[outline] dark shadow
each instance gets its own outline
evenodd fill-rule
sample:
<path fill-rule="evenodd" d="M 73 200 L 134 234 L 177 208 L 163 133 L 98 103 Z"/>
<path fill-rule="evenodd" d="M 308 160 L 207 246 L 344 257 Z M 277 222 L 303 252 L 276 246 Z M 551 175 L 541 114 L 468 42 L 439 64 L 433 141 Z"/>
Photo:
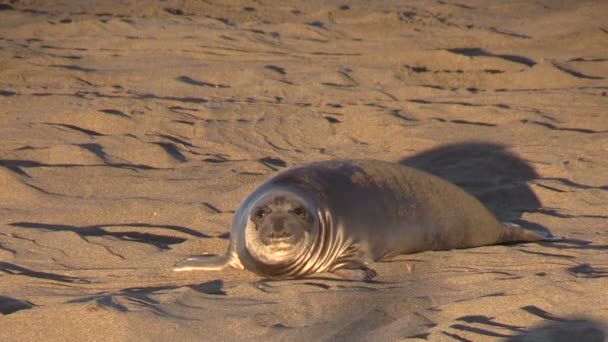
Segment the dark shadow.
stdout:
<path fill-rule="evenodd" d="M 396 117 L 405 121 L 415 122 L 419 121 L 417 119 L 411 118 L 405 115 L 401 110 L 397 109 L 394 109 L 390 111 L 390 114 L 395 117 Z"/>
<path fill-rule="evenodd" d="M 599 131 L 590 129 L 576 128 L 559 127 L 553 124 L 548 123 L 540 121 L 523 119 L 519 121 L 525 124 L 529 123 L 545 127 L 546 128 L 553 130 L 564 131 L 568 131 L 582 133 L 594 134 L 595 133 L 604 133 L 608 131 Z"/>
<path fill-rule="evenodd" d="M 284 68 L 274 65 L 265 65 L 264 68 L 275 72 L 281 75 L 286 75 L 286 72 Z"/>
<path fill-rule="evenodd" d="M 493 318 L 481 315 L 471 315 L 467 316 L 463 316 L 455 320 L 469 323 L 473 323 L 502 328 L 514 331 L 521 331 L 522 327 L 506 324 L 495 322 Z"/>
<path fill-rule="evenodd" d="M 276 171 L 287 166 L 287 163 L 283 160 L 279 158 L 268 157 L 264 157 L 259 159 L 260 162 L 267 167 L 274 171 Z"/>
<path fill-rule="evenodd" d="M 520 308 L 520 309 L 528 313 L 543 319 L 551 321 L 566 321 L 566 319 L 564 319 L 544 310 L 544 309 L 538 307 L 533 305 L 528 305 L 526 306 Z"/>
<path fill-rule="evenodd" d="M 494 213 L 500 220 L 509 221 L 520 218 L 523 212 L 538 211 L 541 207 L 541 202 L 526 183 L 539 177 L 534 168 L 521 158 L 508 151 L 504 145 L 482 142 L 468 142 L 457 144 L 441 146 L 400 160 L 399 163 L 431 173 L 459 186 L 476 197 Z M 527 222 L 522 222 L 524 226 Z"/>
<path fill-rule="evenodd" d="M 6 315 L 22 310 L 29 309 L 33 307 L 33 303 L 25 300 L 21 300 L 14 298 L 0 295 L 0 313 Z"/>
<path fill-rule="evenodd" d="M 562 320 L 546 322 L 526 331 L 510 337 L 505 340 L 509 342 L 548 341 L 556 342 L 559 341 L 571 341 L 602 342 L 608 338 L 608 331 L 605 324 L 598 321 L 587 319 L 560 319 Z"/>
<path fill-rule="evenodd" d="M 81 71 L 86 73 L 95 72 L 97 71 L 97 69 L 91 68 L 82 67 L 75 65 L 50 65 L 49 67 L 59 68 L 63 68 L 68 70 L 77 71 Z"/>
<path fill-rule="evenodd" d="M 327 29 L 323 23 L 319 21 L 313 21 L 305 24 L 307 25 L 320 28 L 326 30 L 328 30 Z"/>
<path fill-rule="evenodd" d="M 114 298 L 123 298 L 136 305 L 148 308 L 154 313 L 162 317 L 184 318 L 169 313 L 162 309 L 159 301 L 150 296 L 161 294 L 166 291 L 170 291 L 178 288 L 181 286 L 151 286 L 149 287 L 143 287 L 127 288 L 112 292 L 104 292 L 90 296 L 82 297 L 68 301 L 68 303 L 85 303 L 94 302 L 103 307 L 111 308 L 120 312 L 128 312 L 129 308 L 122 304 L 116 302 Z"/>
<path fill-rule="evenodd" d="M 377 291 L 378 289 L 366 285 L 371 284 L 397 284 L 389 281 L 383 281 L 374 279 L 367 281 L 348 279 L 340 278 L 337 276 L 330 273 L 317 273 L 315 274 L 309 275 L 303 278 L 264 278 L 255 282 L 258 285 L 262 285 L 257 288 L 261 290 L 265 286 L 270 286 L 274 283 L 281 283 L 290 282 L 294 284 L 302 284 L 311 285 L 310 281 L 324 281 L 333 284 L 333 287 L 338 288 L 345 288 L 357 290 L 373 291 Z"/>
<path fill-rule="evenodd" d="M 17 95 L 17 93 L 13 91 L 1 90 L 0 91 L 0 96 L 13 96 Z"/>
<path fill-rule="evenodd" d="M 131 118 L 130 116 L 119 110 L 115 109 L 101 109 L 97 111 L 117 116 Z"/>
<path fill-rule="evenodd" d="M 194 236 L 200 238 L 209 238 L 210 236 L 186 227 L 171 225 L 159 225 L 143 223 L 105 224 L 86 226 L 77 226 L 28 222 L 13 222 L 8 225 L 16 227 L 30 229 L 40 229 L 52 231 L 68 231 L 76 233 L 82 237 L 95 236 L 111 236 L 126 241 L 151 244 L 161 249 L 168 249 L 169 245 L 182 243 L 188 239 L 169 235 L 154 234 L 135 231 L 109 231 L 103 228 L 114 227 L 130 227 L 153 228 L 161 228 Z"/>
<path fill-rule="evenodd" d="M 61 168 L 84 167 L 94 167 L 92 166 L 106 167 L 130 169 L 139 170 L 137 169 L 148 170 L 160 169 L 158 168 L 141 164 L 116 163 L 94 164 L 48 164 L 30 160 L 14 160 L 0 159 L 0 165 L 18 174 L 30 178 L 29 174 L 23 169 L 43 167 L 46 168 L 57 167 Z M 94 146 L 97 144 L 84 144 L 80 146 L 99 156 L 99 152 L 103 151 L 103 148 L 99 149 Z"/>
<path fill-rule="evenodd" d="M 106 135 L 95 131 L 86 129 L 73 125 L 68 124 L 50 123 L 42 123 L 51 126 L 61 127 L 66 128 L 70 130 L 79 132 L 91 136 L 104 136 Z"/>
<path fill-rule="evenodd" d="M 141 99 L 148 99 L 165 100 L 176 101 L 186 103 L 195 103 L 197 104 L 209 102 L 206 99 L 197 97 L 187 97 L 165 96 L 160 96 L 155 94 L 147 93 L 145 94 L 134 94 L 136 98 Z"/>
<path fill-rule="evenodd" d="M 488 51 L 484 49 L 478 48 L 454 48 L 452 49 L 447 49 L 447 51 L 455 54 L 462 55 L 470 57 L 493 57 L 524 65 L 528 67 L 531 67 L 538 63 L 530 58 L 522 56 L 517 55 L 499 54 L 495 54 Z"/>
<path fill-rule="evenodd" d="M 90 281 L 85 279 L 67 276 L 59 274 L 37 271 L 33 270 L 13 264 L 5 262 L 0 261 L 0 272 L 4 272 L 13 275 L 21 275 L 36 278 L 49 280 L 68 283 L 75 283 L 86 284 L 91 283 Z"/>
<path fill-rule="evenodd" d="M 215 17 L 217 18 L 212 18 L 214 19 L 221 22 L 226 25 L 229 26 L 235 26 L 236 24 L 228 19 L 220 17 Z"/>
<path fill-rule="evenodd" d="M 223 281 L 218 279 L 201 284 L 194 285 L 190 286 L 192 289 L 198 292 L 207 294 L 218 295 L 225 295 L 227 294 L 225 290 L 223 289 L 224 283 Z"/>
<path fill-rule="evenodd" d="M 41 15 L 48 14 L 49 12 L 41 10 L 35 9 L 22 9 L 21 11 L 25 13 L 28 13 L 36 15 Z"/>
<path fill-rule="evenodd" d="M 0 250 L 3 250 L 8 252 L 14 255 L 18 252 L 14 249 L 10 248 L 6 246 L 1 243 L 0 244 Z M 0 235 L 2 235 L 1 233 Z"/>
<path fill-rule="evenodd" d="M 599 80 L 604 79 L 604 77 L 587 75 L 582 73 L 566 67 L 555 62 L 552 62 L 553 66 L 559 70 L 563 72 L 578 78 L 588 79 Z"/>
<path fill-rule="evenodd" d="M 487 338 L 488 340 L 498 338 L 505 338 L 511 336 L 502 333 L 498 333 L 491 330 L 481 328 L 462 324 L 454 324 L 449 326 L 450 328 L 461 331 L 465 332 L 469 332 L 484 336 L 484 338 Z"/>
<path fill-rule="evenodd" d="M 488 31 L 500 34 L 505 35 L 516 38 L 527 39 L 532 39 L 532 37 L 527 35 L 522 34 L 513 32 L 512 31 L 508 31 L 494 27 L 490 27 L 489 29 L 488 27 Z"/>
<path fill-rule="evenodd" d="M 305 284 L 309 286 L 317 287 L 322 289 L 327 290 L 331 289 L 331 286 L 326 284 L 309 281 L 307 281 L 302 284 Z"/>
<path fill-rule="evenodd" d="M 482 339 L 495 340 L 499 338 L 510 342 L 519 341 L 603 341 L 608 331 L 603 323 L 587 319 L 575 318 L 564 318 L 553 314 L 533 305 L 530 305 L 519 308 L 528 315 L 535 316 L 543 321 L 541 324 L 531 328 L 523 326 L 507 324 L 499 322 L 495 318 L 482 315 L 469 315 L 460 317 L 456 319 L 457 323 L 450 325 L 451 329 L 458 330 L 453 332 L 442 331 L 442 333 L 455 339 L 461 341 L 471 341 L 456 334 L 459 331 L 480 335 L 475 340 Z"/>
<path fill-rule="evenodd" d="M 464 302 L 472 300 L 476 300 L 480 298 L 493 297 L 503 297 L 508 295 L 504 292 L 495 292 L 497 293 L 485 294 L 487 295 L 482 295 L 478 297 L 466 299 L 455 300 L 454 302 Z M 467 317 L 474 317 L 472 316 L 464 316 L 458 319 L 459 320 L 463 320 Z M 477 317 L 479 316 L 474 316 Z"/>
<path fill-rule="evenodd" d="M 534 212 L 543 214 L 560 218 L 608 218 L 608 215 L 583 214 L 575 215 L 563 213 L 556 209 L 550 208 L 540 208 Z M 551 187 L 543 185 L 537 182 L 536 185 L 547 189 Z M 594 187 L 600 189 L 604 187 L 604 186 L 600 187 Z M 526 221 L 521 220 L 525 223 Z"/>
<path fill-rule="evenodd" d="M 333 124 L 337 123 L 341 123 L 341 121 L 340 120 L 333 117 L 327 116 L 323 117 L 330 123 Z"/>
<path fill-rule="evenodd" d="M 167 7 L 163 9 L 165 10 L 164 11 L 171 14 L 180 16 L 186 14 L 182 11 L 184 10 L 173 8 Z"/>
<path fill-rule="evenodd" d="M 201 81 L 193 79 L 187 76 L 180 76 L 176 78 L 176 80 L 190 85 L 209 87 L 216 88 L 230 88 L 230 86 L 223 84 L 217 84 L 204 81 Z"/>
<path fill-rule="evenodd" d="M 478 104 L 469 102 L 457 101 L 435 101 L 423 99 L 407 99 L 406 101 L 414 103 L 423 104 L 440 104 L 453 106 L 458 105 L 458 106 L 473 107 L 492 107 L 504 109 L 509 109 L 510 106 L 502 103 L 494 104 Z M 444 122 L 462 123 L 466 123 L 469 121 L 463 120 L 449 120 L 441 118 L 432 118 Z M 486 126 L 494 127 L 498 125 L 495 124 L 487 123 L 476 123 Z M 472 92 L 476 92 L 478 88 L 467 88 L 468 91 Z"/>
<path fill-rule="evenodd" d="M 226 233 L 222 233 L 216 236 L 219 238 L 224 239 L 229 239 L 230 235 L 230 233 L 228 232 L 224 232 Z"/>
<path fill-rule="evenodd" d="M 556 243 L 552 243 L 552 247 L 563 250 L 572 249 L 600 250 L 604 251 L 608 250 L 608 245 L 593 245 L 591 241 L 583 240 L 568 238 L 564 238 L 563 240 Z"/>
<path fill-rule="evenodd" d="M 77 144 L 76 146 L 83 148 L 92 153 L 100 159 L 105 162 L 108 163 L 107 154 L 106 154 L 102 145 L 94 143 L 87 143 L 83 144 Z"/>
<path fill-rule="evenodd" d="M 608 269 L 603 269 L 594 267 L 587 263 L 583 263 L 585 264 L 581 264 L 567 268 L 567 271 L 571 274 L 577 277 L 586 278 L 603 278 L 608 277 Z"/>
<path fill-rule="evenodd" d="M 155 143 L 165 150 L 166 153 L 175 160 L 182 163 L 187 161 L 187 159 L 179 150 L 175 144 L 166 142 L 158 142 L 160 143 Z"/>

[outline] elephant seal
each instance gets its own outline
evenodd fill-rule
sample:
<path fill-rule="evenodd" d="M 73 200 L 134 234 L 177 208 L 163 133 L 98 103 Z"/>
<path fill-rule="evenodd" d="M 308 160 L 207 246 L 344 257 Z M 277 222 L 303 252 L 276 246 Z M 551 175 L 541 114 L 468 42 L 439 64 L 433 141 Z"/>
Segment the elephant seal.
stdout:
<path fill-rule="evenodd" d="M 557 241 L 561 239 L 501 222 L 475 198 L 456 186 L 428 173 L 394 163 L 371 160 L 331 160 L 288 169 L 267 180 L 244 199 L 234 214 L 228 252 L 221 256 L 205 255 L 186 259 L 176 264 L 174 271 L 219 270 L 229 266 L 254 272 L 264 277 L 277 278 L 298 278 L 317 273 L 330 272 L 346 279 L 370 281 L 377 273 L 368 267 L 368 263 L 400 254 L 406 254 L 432 250 L 446 250 L 520 241 Z"/>

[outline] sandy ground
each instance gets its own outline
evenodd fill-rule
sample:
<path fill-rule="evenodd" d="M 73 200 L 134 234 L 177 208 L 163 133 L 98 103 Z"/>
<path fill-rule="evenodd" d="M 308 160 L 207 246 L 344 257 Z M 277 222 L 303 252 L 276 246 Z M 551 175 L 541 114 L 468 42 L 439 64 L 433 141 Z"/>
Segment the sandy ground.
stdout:
<path fill-rule="evenodd" d="M 0 341 L 83 341 L 394 340 L 465 341 L 494 340 L 602 340 L 608 338 L 608 101 L 608 1 L 316 1 L 290 4 L 282 1 L 0 1 L 0 327 Z M 540 226 L 567 238 L 563 243 L 524 244 L 409 255 L 374 265 L 379 273 L 376 283 L 346 282 L 325 275 L 305 280 L 269 281 L 244 271 L 174 274 L 170 266 L 187 255 L 224 251 L 232 213 L 240 200 L 259 183 L 285 167 L 338 157 L 382 159 L 412 165 L 451 180 L 477 196 L 501 218 L 533 228 Z"/>

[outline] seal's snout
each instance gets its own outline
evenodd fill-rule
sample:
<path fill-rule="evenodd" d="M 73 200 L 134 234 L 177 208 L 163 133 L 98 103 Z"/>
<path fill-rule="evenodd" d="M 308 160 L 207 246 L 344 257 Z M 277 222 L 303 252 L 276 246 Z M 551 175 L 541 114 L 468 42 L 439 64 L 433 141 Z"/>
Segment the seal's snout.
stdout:
<path fill-rule="evenodd" d="M 301 237 L 303 235 L 301 225 L 296 216 L 295 218 L 291 213 L 270 213 L 257 224 L 257 229 L 262 242 L 266 245 L 285 244 L 295 244 Z"/>
<path fill-rule="evenodd" d="M 293 223 L 287 222 L 285 218 L 280 217 L 275 219 L 272 223 L 272 228 L 268 235 L 272 238 L 287 238 L 293 236 L 292 232 L 296 229 L 296 227 L 292 227 Z"/>
<path fill-rule="evenodd" d="M 272 224 L 272 227 L 273 233 L 281 233 L 285 232 L 285 219 L 283 218 L 276 218 Z"/>
<path fill-rule="evenodd" d="M 294 220 L 289 220 L 289 218 L 283 217 L 275 217 L 270 223 L 271 228 L 267 232 L 268 237 L 272 239 L 287 239 L 292 237 L 297 230 L 297 226 L 296 222 L 290 222 Z"/>

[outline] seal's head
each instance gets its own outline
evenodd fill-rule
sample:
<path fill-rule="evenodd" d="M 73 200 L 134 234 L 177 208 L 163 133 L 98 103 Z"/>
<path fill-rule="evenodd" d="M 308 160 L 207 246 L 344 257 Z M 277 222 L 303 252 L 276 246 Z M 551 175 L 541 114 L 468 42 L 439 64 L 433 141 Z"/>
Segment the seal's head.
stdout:
<path fill-rule="evenodd" d="M 269 266 L 275 266 L 293 263 L 301 254 L 311 248 L 315 229 L 318 225 L 315 212 L 309 202 L 294 193 L 282 192 L 270 192 L 256 201 L 249 212 L 245 238 L 247 251 L 257 262 Z"/>

